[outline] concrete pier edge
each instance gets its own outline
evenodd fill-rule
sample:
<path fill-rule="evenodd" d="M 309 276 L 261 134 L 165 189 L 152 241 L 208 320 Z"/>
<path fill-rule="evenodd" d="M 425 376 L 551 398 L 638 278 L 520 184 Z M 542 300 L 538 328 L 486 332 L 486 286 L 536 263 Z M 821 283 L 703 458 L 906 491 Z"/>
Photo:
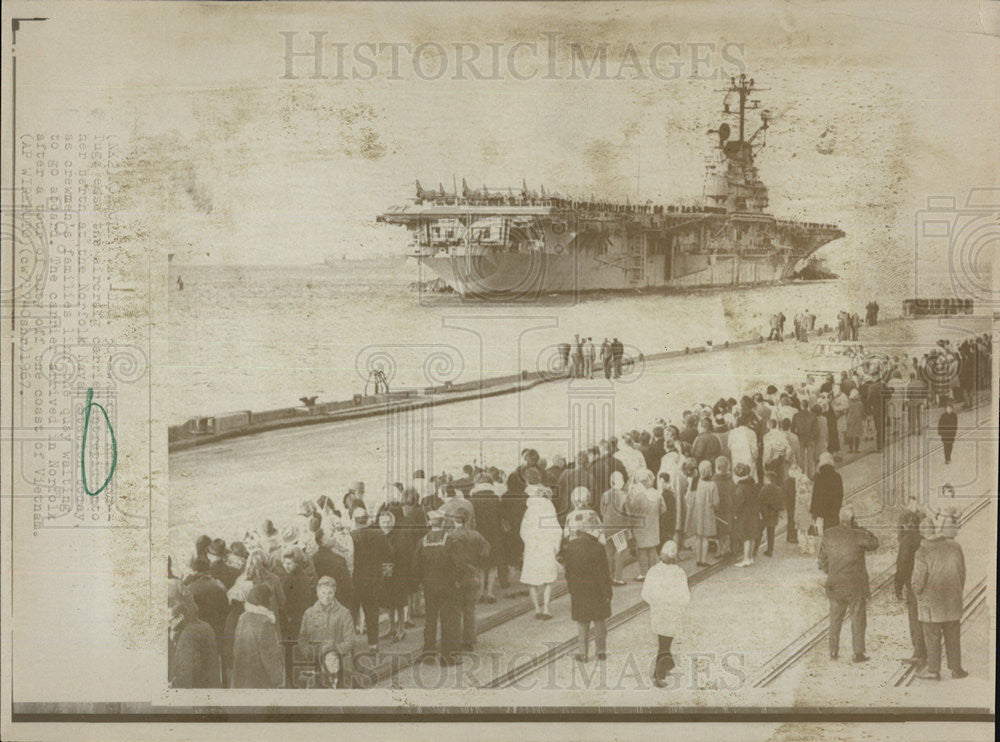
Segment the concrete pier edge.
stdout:
<path fill-rule="evenodd" d="M 281 408 L 259 412 L 241 411 L 250 420 L 247 424 L 217 433 L 189 433 L 185 424 L 170 426 L 168 434 L 168 453 L 174 453 L 231 439 L 280 430 L 382 416 L 389 413 L 462 402 L 469 400 L 523 392 L 545 383 L 566 380 L 565 376 L 539 371 L 522 371 L 521 375 L 510 375 L 467 382 L 461 384 L 430 387 L 422 395 L 415 390 L 378 396 L 376 402 L 358 405 L 350 400 L 321 403 L 317 407 L 338 407 L 334 412 L 309 412 L 304 408 Z M 642 362 L 658 362 L 695 353 L 709 353 L 764 344 L 769 340 L 759 334 L 756 338 L 692 347 L 640 356 L 635 360 Z M 879 325 L 930 318 L 901 316 L 882 320 Z M 814 331 L 817 335 L 833 331 L 828 324 Z M 255 417 L 270 418 L 265 422 L 253 423 Z M 289 415 L 274 418 L 274 414 L 286 411 Z"/>

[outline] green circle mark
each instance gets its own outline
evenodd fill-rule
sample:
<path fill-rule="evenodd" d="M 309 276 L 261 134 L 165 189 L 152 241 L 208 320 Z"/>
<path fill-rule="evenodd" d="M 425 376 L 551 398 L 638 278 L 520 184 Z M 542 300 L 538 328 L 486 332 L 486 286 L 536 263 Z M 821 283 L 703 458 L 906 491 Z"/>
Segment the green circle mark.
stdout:
<path fill-rule="evenodd" d="M 93 401 L 93 388 L 88 388 L 86 402 L 84 410 L 84 421 L 83 436 L 81 448 L 81 470 L 83 487 L 88 495 L 95 496 L 99 494 L 108 486 L 115 472 L 117 461 L 117 441 L 106 409 L 100 404 Z M 112 459 L 108 475 L 100 487 L 96 491 L 91 491 L 88 485 L 86 467 L 86 461 L 87 439 L 92 408 L 97 408 L 103 415 L 110 436 L 112 448 Z"/>

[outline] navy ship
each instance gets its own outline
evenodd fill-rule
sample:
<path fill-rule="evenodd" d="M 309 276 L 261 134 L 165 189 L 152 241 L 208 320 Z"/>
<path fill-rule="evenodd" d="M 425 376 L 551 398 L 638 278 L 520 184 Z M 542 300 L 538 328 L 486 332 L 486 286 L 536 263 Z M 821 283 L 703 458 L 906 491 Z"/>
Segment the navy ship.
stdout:
<path fill-rule="evenodd" d="M 519 189 L 471 189 L 463 178 L 461 190 L 425 189 L 417 181 L 415 198 L 378 216 L 379 222 L 405 226 L 412 234 L 410 254 L 446 285 L 464 297 L 502 300 L 553 293 L 730 287 L 771 284 L 789 279 L 818 248 L 845 235 L 836 225 L 780 219 L 767 212 L 769 192 L 759 176 L 755 160 L 765 143 L 771 115 L 753 95 L 758 89 L 753 78 L 742 75 L 730 79 L 723 103 L 723 122 L 709 133 L 718 141 L 706 169 L 703 199 L 700 206 L 637 204 L 567 197 L 562 194 L 530 191 L 524 181 Z M 747 119 L 754 112 L 761 120 L 750 134 Z"/>

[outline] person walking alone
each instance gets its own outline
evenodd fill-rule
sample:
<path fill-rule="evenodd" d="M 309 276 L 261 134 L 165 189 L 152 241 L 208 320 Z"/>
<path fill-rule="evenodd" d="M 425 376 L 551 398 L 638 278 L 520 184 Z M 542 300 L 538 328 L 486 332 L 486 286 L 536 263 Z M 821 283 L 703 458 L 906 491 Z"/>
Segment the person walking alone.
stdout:
<path fill-rule="evenodd" d="M 957 436 L 957 430 L 958 420 L 951 403 L 945 405 L 945 410 L 940 417 L 938 423 L 938 432 L 943 446 L 945 463 L 950 465 L 954 443 Z"/>
<path fill-rule="evenodd" d="M 649 570 L 641 592 L 641 599 L 650 606 L 650 622 L 653 633 L 657 634 L 658 646 L 653 675 L 653 684 L 661 689 L 666 686 L 665 678 L 676 665 L 671 650 L 672 641 L 683 629 L 685 607 L 691 602 L 687 574 L 677 563 L 677 544 L 672 541 L 666 541 L 660 551 L 658 563 Z"/>

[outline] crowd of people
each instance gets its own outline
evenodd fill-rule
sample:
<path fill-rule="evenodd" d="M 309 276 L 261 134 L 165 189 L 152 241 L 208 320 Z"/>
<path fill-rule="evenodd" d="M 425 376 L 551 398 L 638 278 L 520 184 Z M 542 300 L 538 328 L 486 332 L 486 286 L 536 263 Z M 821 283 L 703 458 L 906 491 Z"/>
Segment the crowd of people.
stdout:
<path fill-rule="evenodd" d="M 624 345 L 616 336 L 612 339 L 604 338 L 598 351 L 592 338 L 576 335 L 572 343 L 560 343 L 557 348 L 561 368 L 567 377 L 593 379 L 595 372 L 599 374 L 603 373 L 604 379 L 621 378 L 624 355 Z"/>
<path fill-rule="evenodd" d="M 835 465 L 842 455 L 908 432 L 919 432 L 924 407 L 947 405 L 938 427 L 954 441 L 953 403 L 971 404 L 976 389 L 989 383 L 989 335 L 952 347 L 945 340 L 923 358 L 879 357 L 845 370 L 783 387 L 769 384 L 743 396 L 692 405 L 675 424 L 659 418 L 647 431 L 632 430 L 592 445 L 569 462 L 560 454 L 546 460 L 535 449 L 523 449 L 520 463 L 508 474 L 497 468 L 467 465 L 459 475 L 428 476 L 418 469 L 409 481 L 391 484 L 379 508 L 369 508 L 364 483 L 355 482 L 338 502 L 326 496 L 303 502 L 295 523 L 279 531 L 269 519 L 233 544 L 205 535 L 197 539 L 187 575 L 181 580 L 170 571 L 170 680 L 172 687 L 298 687 L 360 685 L 355 663 L 362 654 L 376 655 L 382 641 L 400 642 L 422 614 L 424 658 L 449 666 L 476 648 L 476 604 L 498 602 L 498 589 L 518 581 L 528 587 L 536 621 L 552 619 L 552 588 L 563 573 L 569 590 L 571 615 L 579 630 L 578 662 L 589 662 L 592 639 L 597 660 L 606 658 L 606 636 L 615 586 L 624 585 L 623 568 L 634 558 L 658 645 L 652 681 L 661 686 L 673 665 L 670 647 L 689 596 L 685 572 L 676 563 L 688 553 L 701 567 L 732 554 L 737 567 L 750 568 L 761 554 L 773 557 L 777 526 L 784 515 L 787 539 L 827 567 L 847 550 L 830 541 L 836 529 L 853 527 L 840 521 L 845 489 Z M 841 619 L 857 602 L 843 595 L 836 606 Z M 934 372 L 941 357 L 958 380 Z M 851 548 L 870 548 L 870 541 L 850 535 Z M 952 627 L 927 635 L 953 637 Z"/>
<path fill-rule="evenodd" d="M 914 666 L 914 676 L 933 681 L 941 680 L 942 642 L 953 679 L 968 677 L 961 660 L 961 630 L 966 572 L 963 550 L 956 540 L 960 518 L 959 508 L 947 504 L 954 498 L 954 489 L 946 484 L 937 502 L 922 504 L 915 494 L 906 495 L 903 511 L 898 520 L 896 570 L 894 580 L 895 596 L 906 603 L 913 654 L 901 660 Z M 879 547 L 879 540 L 872 532 L 858 525 L 851 508 L 846 506 L 841 509 L 837 525 L 825 530 L 819 552 L 819 568 L 827 574 L 826 591 L 829 602 L 829 657 L 835 661 L 839 658 L 841 631 L 844 618 L 850 615 L 853 663 L 867 662 L 866 645 L 867 605 L 871 596 L 865 556 Z"/>
<path fill-rule="evenodd" d="M 859 314 L 842 310 L 837 314 L 836 337 L 838 342 L 858 341 L 861 322 Z M 817 315 L 806 309 L 795 314 L 793 321 L 795 340 L 801 342 L 808 342 L 809 334 L 815 331 Z M 767 340 L 783 342 L 784 338 L 784 327 L 787 319 L 784 313 L 780 311 L 770 316 L 770 332 Z M 877 325 L 877 317 L 879 309 L 877 302 L 872 301 L 867 305 L 865 323 L 870 326 Z"/>

